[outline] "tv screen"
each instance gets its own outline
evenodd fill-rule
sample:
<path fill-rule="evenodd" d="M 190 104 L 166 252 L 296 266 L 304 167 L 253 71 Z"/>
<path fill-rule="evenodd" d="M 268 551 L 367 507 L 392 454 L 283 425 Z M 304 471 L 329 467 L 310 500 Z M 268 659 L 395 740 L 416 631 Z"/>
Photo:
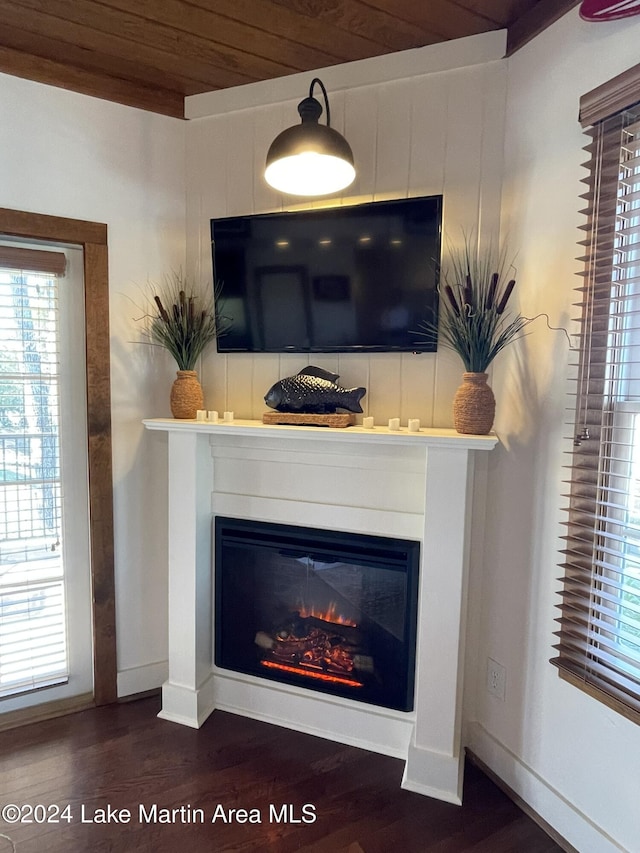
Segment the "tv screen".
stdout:
<path fill-rule="evenodd" d="M 442 196 L 435 196 L 361 204 L 327 209 L 215 219 L 211 221 L 214 278 L 221 284 L 221 311 L 231 322 L 231 330 L 217 339 L 218 352 L 315 352 L 436 351 L 436 341 L 416 333 L 424 319 L 437 320 L 441 232 Z"/>

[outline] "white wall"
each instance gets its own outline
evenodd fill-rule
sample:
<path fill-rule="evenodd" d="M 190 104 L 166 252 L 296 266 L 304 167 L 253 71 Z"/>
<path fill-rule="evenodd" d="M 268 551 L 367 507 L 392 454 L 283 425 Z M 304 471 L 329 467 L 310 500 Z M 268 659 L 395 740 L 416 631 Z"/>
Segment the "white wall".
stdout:
<path fill-rule="evenodd" d="M 294 121 L 298 95 L 274 96 L 275 106 L 249 107 L 183 123 L 0 74 L 0 202 L 2 206 L 106 222 L 109 227 L 110 259 L 118 646 L 121 692 L 132 692 L 161 682 L 166 646 L 165 446 L 161 436 L 142 435 L 141 418 L 168 414 L 166 400 L 173 364 L 135 343 L 134 310 L 126 299 L 141 283 L 185 262 L 184 133 L 187 137 L 187 235 L 189 264 L 205 278 L 211 275 L 207 223 L 211 216 L 277 209 L 282 201 L 261 183 L 262 159 L 273 136 Z M 636 848 L 640 832 L 637 804 L 640 729 L 563 682 L 550 664 L 563 487 L 566 342 L 539 322 L 530 336 L 503 354 L 491 379 L 498 398 L 496 426 L 502 446 L 489 455 L 486 556 L 483 575 L 474 571 L 470 609 L 476 690 L 467 701 L 468 737 L 475 750 L 574 845 L 586 853 Z M 525 314 L 547 311 L 554 322 L 569 323 L 573 295 L 583 137 L 576 120 L 579 95 L 639 61 L 640 19 L 598 25 L 582 23 L 573 11 L 507 61 L 509 90 L 505 135 L 504 114 L 507 63 L 485 56 L 480 65 L 425 71 L 409 80 L 390 72 L 394 80 L 350 88 L 348 65 L 335 68 L 329 91 L 337 128 L 345 130 L 361 168 L 353 195 L 367 199 L 445 192 L 445 225 L 449 230 L 481 220 L 484 234 L 494 229 L 499 218 L 503 139 L 507 141 L 503 229 L 519 252 L 518 297 Z M 349 382 L 368 386 L 368 411 L 381 419 L 400 413 L 442 426 L 450 423 L 450 399 L 462 369 L 453 356 L 375 355 L 322 358 Z M 203 366 L 208 407 L 259 417 L 264 393 L 273 380 L 300 366 L 297 357 L 211 355 Z M 506 702 L 487 696 L 483 680 L 487 654 L 507 666 Z"/>
<path fill-rule="evenodd" d="M 567 342 L 562 334 L 549 331 L 542 319 L 532 327 L 532 334 L 500 356 L 491 379 L 498 399 L 496 427 L 502 446 L 489 456 L 489 500 L 486 507 L 486 556 L 482 574 L 472 565 L 467 710 L 467 741 L 535 810 L 581 851 L 633 850 L 640 835 L 637 801 L 638 727 L 561 681 L 551 664 L 561 528 L 567 380 Z M 349 88 L 349 66 L 336 67 L 329 91 L 336 125 L 351 142 L 361 174 L 348 200 L 444 192 L 446 231 L 480 222 L 483 235 L 494 230 L 504 172 L 502 232 L 518 255 L 518 298 L 524 314 L 548 313 L 553 324 L 570 325 L 575 279 L 584 137 L 577 122 L 578 96 L 638 61 L 639 20 L 596 25 L 581 22 L 574 10 L 506 62 L 485 58 L 480 65 L 437 71 Z M 193 119 L 188 129 L 188 256 L 203 276 L 210 276 L 209 217 L 280 209 L 283 199 L 266 188 L 261 178 L 264 154 L 277 132 L 294 122 L 298 97 L 285 87 L 279 101 L 277 80 L 265 106 L 255 106 L 242 92 L 245 108 L 235 111 L 229 97 L 220 100 L 219 114 Z M 447 353 L 432 356 L 344 356 L 313 358 L 337 371 L 348 383 L 367 385 L 367 412 L 381 420 L 398 413 L 441 426 L 450 424 L 450 402 L 461 365 Z M 257 418 L 263 410 L 262 396 L 273 380 L 299 368 L 303 358 L 292 356 L 211 356 L 203 364 L 207 406 Z M 486 693 L 485 676 L 488 655 L 507 667 L 507 696 L 503 703 Z M 504 70 L 508 70 L 507 125 L 503 126 Z M 506 169 L 501 158 L 506 144 Z"/>
<path fill-rule="evenodd" d="M 581 851 L 640 850 L 639 770 L 640 728 L 563 681 L 550 663 L 554 612 L 557 596 L 563 514 L 568 442 L 564 421 L 567 385 L 567 343 L 538 320 L 531 335 L 500 357 L 492 379 L 499 403 L 496 426 L 502 444 L 489 458 L 489 489 L 481 625 L 478 659 L 477 724 L 469 730 L 474 749 L 527 801 Z M 579 96 L 640 61 L 640 18 L 605 24 L 582 23 L 574 10 L 509 59 L 509 87 L 505 139 L 505 178 L 503 204 L 503 229 L 518 250 L 518 292 L 522 311 L 529 316 L 546 311 L 552 320 L 570 326 L 577 284 L 580 214 L 585 140 L 577 120 Z M 506 702 L 490 697 L 483 686 L 487 655 L 507 666 Z"/>
<path fill-rule="evenodd" d="M 148 666 L 166 659 L 166 447 L 142 431 L 141 418 L 168 415 L 168 388 L 174 371 L 170 361 L 138 343 L 132 302 L 146 281 L 185 264 L 184 122 L 1 74 L 0 83 L 0 206 L 40 213 L 102 222 L 108 225 L 109 257 L 117 628 L 119 684 L 121 694 L 157 685 L 165 666 Z"/>
<path fill-rule="evenodd" d="M 353 149 L 358 175 L 347 195 L 318 202 L 314 205 L 444 193 L 444 228 L 459 243 L 463 229 L 479 228 L 485 236 L 498 231 L 506 73 L 503 61 L 504 33 L 491 33 L 450 44 L 445 54 L 438 46 L 326 69 L 333 126 L 345 133 Z M 211 280 L 210 218 L 270 211 L 301 204 L 273 191 L 263 180 L 264 162 L 270 142 L 282 129 L 298 122 L 297 105 L 306 94 L 313 75 L 299 75 L 298 94 L 291 99 L 291 78 L 255 85 L 268 104 L 234 111 L 229 93 L 197 97 L 197 105 L 218 112 L 190 121 L 187 131 L 188 168 L 187 179 L 188 261 L 203 278 Z M 390 416 L 420 418 L 424 425 L 451 425 L 451 398 L 460 381 L 462 365 L 451 353 L 430 354 L 313 355 L 312 362 L 338 372 L 345 387 L 363 385 L 369 390 L 362 403 L 366 414 L 385 424 Z M 260 418 L 265 408 L 263 397 L 272 383 L 311 362 L 303 355 L 220 355 L 210 351 L 202 367 L 206 408 L 235 411 L 236 416 Z M 252 85 L 238 89 L 238 101 L 252 104 Z"/>

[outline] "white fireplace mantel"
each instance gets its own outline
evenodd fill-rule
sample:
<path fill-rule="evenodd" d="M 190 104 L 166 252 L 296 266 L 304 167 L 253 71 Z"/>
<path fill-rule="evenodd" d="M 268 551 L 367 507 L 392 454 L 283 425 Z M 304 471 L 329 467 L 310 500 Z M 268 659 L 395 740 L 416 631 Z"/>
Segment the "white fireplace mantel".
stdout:
<path fill-rule="evenodd" d="M 270 425 L 244 420 L 216 424 L 188 420 L 156 419 L 143 421 L 146 428 L 168 433 L 169 585 L 169 676 L 163 687 L 161 718 L 198 728 L 216 707 L 405 759 L 404 788 L 460 804 L 462 788 L 461 722 L 467 573 L 470 555 L 472 498 L 479 451 L 491 450 L 497 442 L 496 436 L 463 436 L 450 429 L 389 430 L 385 427 L 336 429 Z M 216 668 L 213 663 L 212 517 L 217 515 L 405 538 L 421 541 L 415 700 L 413 712 L 406 713 L 355 702 Z"/>

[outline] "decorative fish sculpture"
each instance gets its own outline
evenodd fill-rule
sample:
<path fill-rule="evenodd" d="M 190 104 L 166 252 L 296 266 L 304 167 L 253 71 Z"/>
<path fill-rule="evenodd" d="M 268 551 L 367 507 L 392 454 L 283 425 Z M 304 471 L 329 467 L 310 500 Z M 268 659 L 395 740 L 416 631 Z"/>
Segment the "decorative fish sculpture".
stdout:
<path fill-rule="evenodd" d="M 336 384 L 339 376 L 316 366 L 308 366 L 295 375 L 281 380 L 274 384 L 265 395 L 264 400 L 269 407 L 283 413 L 300 413 L 323 414 L 335 413 L 338 408 L 356 413 L 363 412 L 360 401 L 367 391 L 364 387 L 348 389 Z"/>

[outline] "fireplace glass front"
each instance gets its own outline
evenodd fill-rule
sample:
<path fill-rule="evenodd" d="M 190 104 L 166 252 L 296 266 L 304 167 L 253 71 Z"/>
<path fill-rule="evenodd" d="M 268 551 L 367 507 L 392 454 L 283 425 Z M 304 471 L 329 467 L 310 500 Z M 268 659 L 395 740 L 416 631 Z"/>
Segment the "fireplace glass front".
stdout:
<path fill-rule="evenodd" d="M 419 542 L 389 538 L 219 517 L 215 518 L 215 662 L 218 667 L 407 712 L 413 709 Z"/>

